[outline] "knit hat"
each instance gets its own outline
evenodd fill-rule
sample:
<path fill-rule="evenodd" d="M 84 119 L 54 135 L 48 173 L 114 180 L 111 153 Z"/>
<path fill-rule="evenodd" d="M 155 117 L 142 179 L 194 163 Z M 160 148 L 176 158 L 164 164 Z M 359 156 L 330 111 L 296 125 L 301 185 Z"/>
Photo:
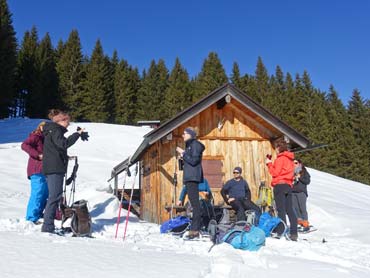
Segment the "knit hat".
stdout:
<path fill-rule="evenodd" d="M 185 128 L 184 132 L 185 132 L 191 136 L 192 138 L 196 138 L 196 131 L 192 128 L 188 127 L 186 128 Z"/>
<path fill-rule="evenodd" d="M 233 171 L 235 172 L 239 172 L 241 174 L 242 172 L 242 168 L 238 166 L 236 167 L 235 167 Z"/>

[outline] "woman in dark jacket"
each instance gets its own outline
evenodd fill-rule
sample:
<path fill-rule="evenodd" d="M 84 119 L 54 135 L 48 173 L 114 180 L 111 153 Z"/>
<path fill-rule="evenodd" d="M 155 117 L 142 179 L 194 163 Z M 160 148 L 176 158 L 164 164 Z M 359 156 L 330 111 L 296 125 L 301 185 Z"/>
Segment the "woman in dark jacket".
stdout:
<path fill-rule="evenodd" d="M 31 183 L 31 192 L 27 207 L 26 220 L 31 221 L 37 224 L 39 219 L 42 218 L 43 213 L 46 203 L 48 195 L 48 189 L 46 179 L 42 172 L 43 147 L 44 139 L 42 132 L 45 122 L 41 122 L 38 126 L 21 145 L 22 150 L 29 154 L 29 158 L 27 168 L 27 176 Z"/>
<path fill-rule="evenodd" d="M 309 229 L 308 215 L 306 206 L 308 194 L 307 191 L 307 186 L 310 182 L 310 176 L 307 170 L 300 160 L 294 160 L 295 168 L 295 177 L 293 185 L 292 202 L 293 200 L 293 208 L 297 217 L 297 221 L 299 225 L 301 225 L 305 229 Z"/>
<path fill-rule="evenodd" d="M 183 136 L 186 146 L 185 150 L 179 147 L 175 148 L 182 158 L 184 163 L 183 172 L 183 183 L 185 184 L 190 202 L 193 209 L 193 216 L 192 221 L 191 228 L 189 232 L 189 239 L 199 237 L 199 231 L 201 227 L 201 209 L 199 199 L 199 193 L 198 184 L 203 181 L 202 159 L 202 155 L 205 148 L 203 144 L 196 140 L 196 132 L 193 128 L 189 127 L 184 130 Z"/>
<path fill-rule="evenodd" d="M 46 232 L 53 233 L 55 229 L 54 222 L 55 214 L 62 197 L 64 177 L 67 169 L 68 161 L 67 149 L 75 143 L 78 139 L 83 130 L 76 132 L 67 138 L 64 137 L 70 122 L 70 116 L 65 112 L 58 110 L 50 110 L 49 117 L 52 121 L 45 124 L 43 131 L 45 137 L 44 142 L 43 165 L 43 172 L 46 176 L 48 185 L 49 193 L 48 199 L 44 215 L 44 222 L 41 231 Z"/>

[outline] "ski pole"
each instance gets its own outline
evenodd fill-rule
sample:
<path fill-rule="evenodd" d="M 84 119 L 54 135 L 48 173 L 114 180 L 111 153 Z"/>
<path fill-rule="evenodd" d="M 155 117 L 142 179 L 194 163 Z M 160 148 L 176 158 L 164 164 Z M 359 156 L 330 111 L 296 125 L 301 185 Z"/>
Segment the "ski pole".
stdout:
<path fill-rule="evenodd" d="M 138 171 L 138 166 L 136 163 L 135 171 L 134 180 L 132 184 L 131 192 L 129 202 L 128 211 L 126 217 L 125 225 L 124 234 L 123 240 L 125 240 L 126 236 L 126 233 L 128 224 L 129 216 L 131 208 L 133 194 L 135 183 L 136 178 Z"/>
<path fill-rule="evenodd" d="M 120 220 L 121 212 L 122 208 L 122 204 L 124 192 L 125 188 L 126 180 L 128 173 L 128 167 L 126 171 L 125 170 L 124 179 L 123 186 L 121 194 L 119 210 L 117 218 L 116 229 L 115 236 L 115 240 L 117 237 L 118 231 Z"/>
<path fill-rule="evenodd" d="M 171 209 L 170 218 L 173 219 L 173 213 L 174 205 L 176 201 L 176 195 L 177 177 L 177 164 L 178 162 L 176 150 L 175 148 L 175 159 L 174 168 L 173 185 L 172 202 Z"/>

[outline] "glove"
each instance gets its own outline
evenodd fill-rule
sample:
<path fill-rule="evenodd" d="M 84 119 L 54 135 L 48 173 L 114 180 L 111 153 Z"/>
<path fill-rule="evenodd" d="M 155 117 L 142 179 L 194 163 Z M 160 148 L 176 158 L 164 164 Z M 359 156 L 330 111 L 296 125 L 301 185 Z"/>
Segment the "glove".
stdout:
<path fill-rule="evenodd" d="M 82 141 L 88 141 L 89 136 L 88 132 L 82 131 L 84 132 L 81 132 L 80 136 Z M 77 131 L 79 131 L 82 129 L 79 127 L 77 127 Z"/>
<path fill-rule="evenodd" d="M 84 141 L 88 141 L 89 136 L 88 132 L 82 132 L 81 135 L 81 140 Z"/>

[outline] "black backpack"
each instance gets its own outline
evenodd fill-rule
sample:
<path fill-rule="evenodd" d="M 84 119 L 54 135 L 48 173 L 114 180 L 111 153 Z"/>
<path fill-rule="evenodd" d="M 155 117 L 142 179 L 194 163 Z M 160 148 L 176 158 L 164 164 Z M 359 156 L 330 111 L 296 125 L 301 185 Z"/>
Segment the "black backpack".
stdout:
<path fill-rule="evenodd" d="M 91 237 L 91 217 L 88 209 L 86 200 L 80 200 L 73 203 L 71 207 L 62 207 L 62 228 L 65 221 L 71 218 L 70 228 L 72 232 L 74 237 Z"/>

